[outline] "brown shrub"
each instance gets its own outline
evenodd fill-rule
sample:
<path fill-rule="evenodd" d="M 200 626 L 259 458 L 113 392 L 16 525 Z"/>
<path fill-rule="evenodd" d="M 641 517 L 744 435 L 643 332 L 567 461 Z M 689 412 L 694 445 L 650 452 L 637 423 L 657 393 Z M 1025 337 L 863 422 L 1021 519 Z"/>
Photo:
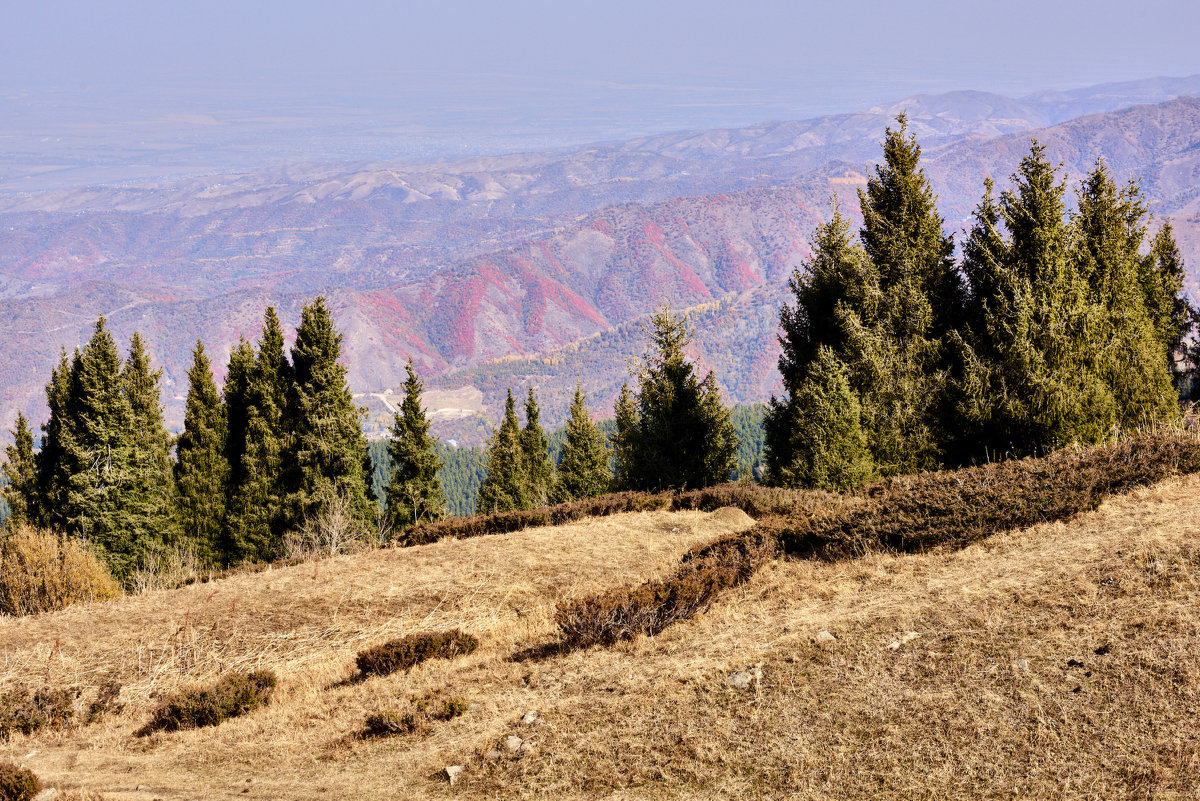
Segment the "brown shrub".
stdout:
<path fill-rule="evenodd" d="M 97 693 L 97 697 L 89 704 L 86 719 L 89 724 L 97 721 L 109 714 L 119 714 L 124 707 L 118 700 L 122 685 L 114 679 L 109 679 L 99 686 Z"/>
<path fill-rule="evenodd" d="M 137 736 L 145 736 L 157 731 L 172 731 L 218 725 L 227 719 L 240 716 L 268 703 L 277 683 L 276 675 L 269 669 L 249 672 L 238 672 L 227 675 L 210 687 L 194 687 L 186 689 L 166 699 L 156 711 L 150 721 L 137 732 Z"/>
<path fill-rule="evenodd" d="M 478 647 L 479 643 L 475 636 L 456 630 L 441 632 L 413 634 L 369 648 L 358 653 L 356 659 L 357 666 L 362 675 L 387 675 L 400 670 L 408 670 L 424 661 L 435 658 L 448 659 L 471 653 Z"/>
<path fill-rule="evenodd" d="M 722 590 L 744 583 L 764 564 L 777 554 L 778 548 L 773 538 L 764 535 L 757 527 L 749 532 L 724 538 L 691 555 L 674 574 L 665 579 L 647 582 L 638 587 L 613 590 L 559 606 L 555 614 L 563 649 L 575 649 L 611 644 L 640 634 L 654 635 L 680 620 L 686 620 L 707 609 Z"/>
<path fill-rule="evenodd" d="M 9 763 L 0 762 L 0 801 L 30 801 L 41 792 L 42 786 L 35 774 L 28 770 Z"/>
<path fill-rule="evenodd" d="M 362 737 L 379 737 L 426 732 L 432 727 L 432 723 L 448 721 L 465 713 L 469 707 L 469 703 L 465 698 L 457 697 L 442 699 L 431 697 L 424 697 L 413 701 L 410 708 L 402 712 L 387 710 L 371 713 L 366 719 Z"/>
<path fill-rule="evenodd" d="M 29 735 L 43 728 L 59 729 L 68 726 L 73 720 L 76 713 L 75 703 L 81 693 L 78 688 L 54 688 L 44 687 L 32 692 L 26 688 L 17 687 L 0 695 L 0 741 L 6 741 L 16 732 Z"/>
<path fill-rule="evenodd" d="M 755 519 L 776 515 L 800 514 L 840 503 L 844 496 L 817 490 L 802 490 L 771 487 L 756 484 L 727 483 L 682 493 L 672 498 L 671 509 L 676 511 L 685 510 L 712 511 L 726 507 L 736 507 Z"/>
<path fill-rule="evenodd" d="M 435 523 L 418 525 L 409 529 L 397 539 L 397 544 L 403 546 L 423 545 L 447 538 L 459 538 L 508 533 L 538 526 L 561 525 L 589 517 L 596 517 L 628 512 L 660 510 L 670 508 L 672 496 L 668 493 L 622 492 L 530 510 L 503 512 L 466 518 L 452 518 Z"/>
<path fill-rule="evenodd" d="M 118 597 L 121 593 L 120 587 L 103 564 L 87 546 L 79 540 L 25 526 L 18 526 L 0 545 L 0 614 L 23 615 L 58 610 L 77 603 L 108 600 Z"/>
<path fill-rule="evenodd" d="M 1176 432 L 1156 431 L 1112 444 L 1057 452 L 1046 457 L 1007 461 L 966 469 L 898 477 L 875 484 L 867 490 L 867 503 L 839 510 L 833 509 L 806 519 L 790 519 L 780 527 L 779 540 L 785 551 L 793 555 L 841 558 L 880 548 L 903 552 L 920 552 L 936 547 L 962 547 L 1002 531 L 1023 528 L 1044 521 L 1062 520 L 1097 507 L 1106 497 L 1160 481 L 1173 475 L 1200 471 L 1200 438 Z"/>

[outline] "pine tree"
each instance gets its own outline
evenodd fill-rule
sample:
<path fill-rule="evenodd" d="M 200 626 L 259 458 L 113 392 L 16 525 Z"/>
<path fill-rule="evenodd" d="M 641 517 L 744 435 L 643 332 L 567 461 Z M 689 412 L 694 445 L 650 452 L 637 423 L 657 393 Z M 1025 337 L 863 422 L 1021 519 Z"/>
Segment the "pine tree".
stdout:
<path fill-rule="evenodd" d="M 1185 274 L 1184 263 L 1173 235 L 1173 228 L 1169 220 L 1165 220 L 1151 241 L 1150 252 L 1142 259 L 1140 279 L 1145 300 L 1145 306 L 1156 336 L 1172 368 L 1172 378 L 1178 388 L 1184 377 L 1177 367 L 1177 359 L 1183 355 L 1184 340 L 1197 318 L 1197 312 L 1182 291 Z"/>
<path fill-rule="evenodd" d="M 1071 258 L 1071 236 L 1065 222 L 1064 190 L 1040 145 L 1035 141 L 1013 177 L 1013 186 L 994 204 L 988 191 L 977 212 L 975 226 L 965 246 L 966 270 L 971 282 L 966 319 L 971 320 L 964 349 L 966 368 L 959 382 L 959 420 L 977 442 L 978 456 L 1035 454 L 1073 442 L 1096 442 L 1116 425 L 1116 403 L 1110 388 L 1096 373 L 1093 354 L 1098 316 L 1077 261 Z M 1007 231 L 1007 239 L 1000 237 L 999 224 Z"/>
<path fill-rule="evenodd" d="M 860 403 L 850 386 L 847 370 L 830 348 L 822 346 L 794 397 L 794 402 L 780 409 L 792 417 L 783 428 L 792 439 L 785 451 L 793 455 L 793 461 L 785 464 L 776 459 L 771 462 L 771 481 L 777 485 L 808 487 L 832 491 L 853 489 L 869 481 L 874 476 L 874 468 L 861 420 Z"/>
<path fill-rule="evenodd" d="M 528 475 L 525 467 L 519 426 L 512 391 L 508 391 L 504 419 L 489 441 L 487 452 L 487 474 L 479 490 L 476 512 L 483 514 L 531 508 L 532 504 L 528 495 Z"/>
<path fill-rule="evenodd" d="M 36 522 L 39 518 L 33 437 L 28 422 L 23 413 L 18 412 L 15 428 L 12 432 L 14 442 L 5 449 L 6 460 L 2 468 L 7 479 L 7 485 L 0 490 L 0 494 L 7 503 L 10 511 L 9 526 Z"/>
<path fill-rule="evenodd" d="M 678 319 L 665 306 L 652 317 L 646 329 L 649 348 L 635 374 L 638 380 L 636 434 L 631 438 L 633 449 L 628 478 L 631 488 L 640 490 L 693 489 L 727 481 L 734 466 L 737 442 L 729 411 L 723 404 L 714 378 L 710 375 L 702 382 L 683 352 L 693 337 L 685 319 Z"/>
<path fill-rule="evenodd" d="M 530 386 L 525 404 L 526 424 L 520 435 L 522 458 L 528 486 L 526 493 L 532 506 L 538 507 L 547 505 L 553 481 L 553 465 L 549 456 L 548 442 L 545 433 L 540 424 L 540 411 L 532 388 Z"/>
<path fill-rule="evenodd" d="M 613 482 L 615 486 L 627 491 L 640 483 L 637 458 L 638 445 L 637 441 L 639 426 L 637 405 L 627 383 L 623 383 L 621 390 L 614 405 L 615 431 L 611 440 L 614 477 Z"/>
<path fill-rule="evenodd" d="M 1078 190 L 1078 210 L 1073 219 L 1072 261 L 1087 291 L 1088 301 L 1093 308 L 1089 359 L 1092 372 L 1108 386 L 1114 398 L 1117 422 L 1123 429 L 1172 418 L 1178 413 L 1177 394 L 1170 383 L 1169 354 L 1146 306 L 1145 274 L 1146 260 L 1138 253 L 1145 235 L 1146 208 L 1134 183 L 1119 191 L 1101 159 Z"/>
<path fill-rule="evenodd" d="M 277 558 L 281 552 L 284 532 L 300 522 L 287 517 L 285 459 L 289 441 L 285 418 L 291 371 L 284 354 L 284 335 L 274 308 L 268 307 L 264 315 L 263 329 L 255 348 L 242 341 L 232 354 L 226 382 L 226 397 L 231 477 L 224 538 L 228 559 L 235 561 L 261 562 Z"/>
<path fill-rule="evenodd" d="M 292 355 L 292 382 L 286 417 L 291 425 L 292 437 L 285 468 L 290 492 L 287 527 L 295 527 L 322 514 L 332 502 L 344 503 L 352 516 L 363 526 L 371 522 L 377 510 L 368 493 L 367 446 L 361 425 L 361 412 L 355 405 L 347 383 L 347 369 L 339 362 L 343 337 L 336 329 L 324 297 L 318 297 L 303 308 Z"/>
<path fill-rule="evenodd" d="M 135 332 L 132 337 L 128 356 L 122 370 L 122 379 L 131 414 L 129 473 L 122 511 L 124 524 L 137 542 L 146 543 L 146 547 L 179 544 L 171 453 L 172 438 L 164 426 L 160 387 L 162 368 L 154 369 L 140 334 Z"/>
<path fill-rule="evenodd" d="M 210 566 L 225 562 L 221 539 L 229 474 L 229 465 L 226 454 L 226 416 L 203 344 L 198 339 L 193 354 L 193 364 L 188 372 L 189 387 L 185 406 L 184 429 L 178 440 L 174 476 L 177 490 L 179 523 L 183 538 L 195 548 L 199 560 Z"/>
<path fill-rule="evenodd" d="M 45 389 L 49 414 L 47 421 L 42 424 L 42 446 L 35 456 L 37 487 L 36 491 L 38 516 L 36 523 L 62 532 L 67 529 L 67 496 L 72 472 L 67 456 L 74 451 L 76 421 L 70 410 L 73 362 L 69 360 L 64 349 Z M 80 357 L 76 350 L 75 361 Z"/>
<path fill-rule="evenodd" d="M 566 427 L 564 446 L 555 479 L 553 497 L 554 503 L 563 503 L 597 496 L 608 492 L 612 484 L 612 475 L 609 464 L 609 453 L 602 434 L 590 415 L 581 386 L 578 382 Z"/>
<path fill-rule="evenodd" d="M 397 530 L 403 530 L 415 524 L 440 520 L 446 516 L 446 506 L 438 473 L 444 466 L 435 451 L 435 441 L 429 434 L 430 426 L 420 399 L 424 387 L 415 372 L 410 358 L 406 366 L 405 396 L 400 408 L 395 414 L 388 450 L 392 467 L 391 478 L 386 490 L 386 511 L 388 519 Z"/>

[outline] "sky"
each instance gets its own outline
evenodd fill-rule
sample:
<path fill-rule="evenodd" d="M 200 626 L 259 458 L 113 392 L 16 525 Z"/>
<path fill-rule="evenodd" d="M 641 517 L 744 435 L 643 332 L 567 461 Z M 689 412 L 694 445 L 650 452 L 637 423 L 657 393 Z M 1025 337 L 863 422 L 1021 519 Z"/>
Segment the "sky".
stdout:
<path fill-rule="evenodd" d="M 729 127 L 863 109 L 920 93 L 976 88 L 1010 95 L 1159 76 L 1200 74 L 1200 1 L 1172 0 L 1065 2 L 1061 0 L 917 0 L 893 2 L 781 0 L 422 0 L 0 0 L 0 195 L 72 185 L 161 179 L 292 161 L 427 160 L 608 141 L 673 130 Z"/>
<path fill-rule="evenodd" d="M 979 0 L 894 2 L 815 2 L 747 0 L 609 0 L 581 3 L 546 0 L 426 0 L 419 2 L 364 0 L 106 0 L 100 3 L 83 0 L 3 0 L 7 7 L 0 36 L 0 74 L 5 85 L 135 86 L 143 82 L 215 85 L 250 81 L 302 91 L 306 79 L 348 90 L 358 81 L 416 80 L 432 88 L 481 76 L 506 76 L 517 84 L 545 79 L 726 86 L 838 80 L 1016 91 L 1141 77 L 1200 73 L 1200 51 L 1193 40 L 1200 29 L 1200 4 L 1190 0 L 1064 2 L 1060 0 Z"/>

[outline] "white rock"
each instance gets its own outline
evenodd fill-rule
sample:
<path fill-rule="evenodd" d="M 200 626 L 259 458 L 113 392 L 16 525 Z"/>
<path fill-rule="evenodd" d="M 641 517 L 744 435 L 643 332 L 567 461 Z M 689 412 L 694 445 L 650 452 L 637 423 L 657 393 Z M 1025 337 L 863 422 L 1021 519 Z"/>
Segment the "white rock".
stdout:
<path fill-rule="evenodd" d="M 54 788 L 48 788 L 43 790 L 35 796 L 34 795 L 33 801 L 56 801 L 59 797 L 59 791 Z"/>
<path fill-rule="evenodd" d="M 494 761 L 500 759 L 502 755 L 500 751 L 492 749 L 485 755 L 485 759 L 489 761 Z"/>
<path fill-rule="evenodd" d="M 727 681 L 730 687 L 741 690 L 746 689 L 752 684 L 754 677 L 750 671 L 736 671 L 729 676 Z"/>
<path fill-rule="evenodd" d="M 518 755 L 525 756 L 534 752 L 534 746 L 530 741 L 526 741 L 521 744 L 518 750 Z"/>
<path fill-rule="evenodd" d="M 525 713 L 521 719 L 521 723 L 524 725 L 531 725 L 538 720 L 538 713 L 534 710 L 530 710 Z"/>
<path fill-rule="evenodd" d="M 837 638 L 827 630 L 822 629 L 816 634 L 815 641 L 818 647 L 825 648 L 831 647 L 835 643 Z"/>
<path fill-rule="evenodd" d="M 515 735 L 509 735 L 505 740 L 505 747 L 511 752 L 517 752 L 524 742 L 522 738 Z"/>
<path fill-rule="evenodd" d="M 1023 672 L 1028 673 L 1030 672 L 1030 666 L 1026 659 L 1021 658 L 1017 659 L 1015 664 L 1017 668 Z"/>
<path fill-rule="evenodd" d="M 455 784 L 465 769 L 462 765 L 453 765 L 445 767 L 444 771 L 451 786 Z"/>

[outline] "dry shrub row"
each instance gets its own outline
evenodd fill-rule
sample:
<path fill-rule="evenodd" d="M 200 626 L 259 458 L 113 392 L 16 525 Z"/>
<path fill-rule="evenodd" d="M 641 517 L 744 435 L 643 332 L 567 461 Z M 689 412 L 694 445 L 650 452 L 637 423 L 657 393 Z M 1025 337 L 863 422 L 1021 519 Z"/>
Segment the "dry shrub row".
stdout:
<path fill-rule="evenodd" d="M 764 564 L 781 551 L 794 555 L 844 559 L 880 548 L 913 553 L 936 547 L 962 547 L 1002 531 L 1022 528 L 1044 521 L 1062 520 L 1097 507 L 1105 498 L 1176 475 L 1200 472 L 1200 437 L 1168 429 L 1093 448 L 1062 451 L 1046 457 L 1001 462 L 978 467 L 895 478 L 870 486 L 858 504 L 825 493 L 773 491 L 762 488 L 744 492 L 740 485 L 725 485 L 676 497 L 672 508 L 715 508 L 734 505 L 761 519 L 751 530 L 722 538 L 684 554 L 681 567 L 672 576 L 636 587 L 617 589 L 560 606 L 556 615 L 563 650 L 605 645 L 640 634 L 652 635 L 707 608 L 720 591 L 745 582 Z"/>
<path fill-rule="evenodd" d="M 688 619 L 707 609 L 722 590 L 744 583 L 764 564 L 774 558 L 779 550 L 771 537 L 737 535 L 723 538 L 689 555 L 675 573 L 665 579 L 647 582 L 638 587 L 613 590 L 559 606 L 555 614 L 563 648 L 576 649 L 599 645 L 607 645 L 642 634 L 653 635 L 679 621 Z"/>
<path fill-rule="evenodd" d="M 1157 482 L 1174 475 L 1200 472 L 1200 439 L 1182 432 L 1160 431 L 1101 446 L 1057 452 L 1046 457 L 1006 461 L 972 468 L 899 477 L 869 487 L 865 503 L 805 518 L 789 517 L 778 531 L 781 546 L 788 554 L 829 558 L 849 557 L 880 548 L 899 552 L 921 552 L 937 547 L 960 548 L 999 532 L 1027 527 L 1040 522 L 1062 520 L 1095 508 L 1107 497 Z"/>
<path fill-rule="evenodd" d="M 81 694 L 79 688 L 42 688 L 32 691 L 23 687 L 16 687 L 0 695 L 0 741 L 6 741 L 15 733 L 29 735 L 43 728 L 58 729 L 72 724 L 76 714 L 76 702 Z"/>
<path fill-rule="evenodd" d="M 0 547 L 0 614 L 22 615 L 53 611 L 78 603 L 109 600 L 121 595 L 120 587 L 102 563 L 85 543 L 49 532 L 22 525 L 4 537 Z"/>
<path fill-rule="evenodd" d="M 652 511 L 670 508 L 672 496 L 668 493 L 621 492 L 568 503 L 528 510 L 503 512 L 466 518 L 452 518 L 430 524 L 420 524 L 409 529 L 396 540 L 397 544 L 403 546 L 424 545 L 448 538 L 461 538 L 508 533 L 538 526 L 561 525 L 590 517 L 606 516 L 625 512 Z"/>
<path fill-rule="evenodd" d="M 42 786 L 35 774 L 28 770 L 9 763 L 0 762 L 0 801 L 31 801 L 42 791 Z"/>
<path fill-rule="evenodd" d="M 227 675 L 210 687 L 196 686 L 183 690 L 165 699 L 148 723 L 137 732 L 137 736 L 146 736 L 157 731 L 173 731 L 217 725 L 228 719 L 240 716 L 268 703 L 277 683 L 274 672 L 267 670 L 236 672 Z"/>
<path fill-rule="evenodd" d="M 402 712 L 387 710 L 371 713 L 366 719 L 364 729 L 361 736 L 365 738 L 390 736 L 428 732 L 434 722 L 445 722 L 464 714 L 469 708 L 470 704 L 465 698 L 457 697 L 442 699 L 431 697 L 423 697 L 413 701 L 410 708 Z"/>
<path fill-rule="evenodd" d="M 455 629 L 451 631 L 413 634 L 369 648 L 358 653 L 356 659 L 357 666 L 362 676 L 387 675 L 400 670 L 406 671 L 427 660 L 436 658 L 447 659 L 472 653 L 479 645 L 478 638 Z"/>

